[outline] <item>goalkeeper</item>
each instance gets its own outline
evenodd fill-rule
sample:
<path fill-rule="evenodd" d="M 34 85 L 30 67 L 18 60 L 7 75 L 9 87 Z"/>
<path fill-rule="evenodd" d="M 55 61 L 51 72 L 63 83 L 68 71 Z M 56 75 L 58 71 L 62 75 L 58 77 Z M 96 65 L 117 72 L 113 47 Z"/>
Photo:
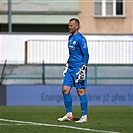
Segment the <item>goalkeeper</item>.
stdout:
<path fill-rule="evenodd" d="M 69 20 L 69 24 L 68 27 L 69 31 L 71 34 L 69 37 L 68 41 L 69 57 L 65 68 L 63 72 L 64 76 L 64 80 L 62 90 L 63 95 L 64 99 L 64 103 L 66 110 L 66 115 L 60 118 L 58 118 L 58 121 L 70 121 L 74 120 L 74 118 L 72 112 L 72 98 L 70 92 L 72 87 L 76 87 L 78 95 L 79 95 L 80 102 L 82 114 L 82 117 L 77 121 L 75 122 L 78 123 L 86 122 L 88 121 L 87 117 L 88 111 L 88 100 L 86 94 L 87 76 L 87 66 L 89 58 L 89 56 L 87 42 L 83 35 L 78 31 L 80 26 L 80 23 L 78 19 L 74 18 L 73 18 Z"/>

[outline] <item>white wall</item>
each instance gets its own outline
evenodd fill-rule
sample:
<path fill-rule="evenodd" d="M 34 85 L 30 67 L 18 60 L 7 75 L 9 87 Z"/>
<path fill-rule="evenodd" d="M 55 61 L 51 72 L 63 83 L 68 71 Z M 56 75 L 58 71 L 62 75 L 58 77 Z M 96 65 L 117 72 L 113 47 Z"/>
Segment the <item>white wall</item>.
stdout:
<path fill-rule="evenodd" d="M 24 63 L 24 45 L 25 41 L 30 40 L 66 40 L 68 39 L 68 35 L 47 35 L 39 34 L 41 35 L 29 34 L 1 34 L 0 37 L 0 63 L 3 63 L 5 59 L 9 63 Z M 132 40 L 132 36 L 130 35 L 83 35 L 85 36 L 87 40 L 130 40 L 130 41 Z M 127 49 L 128 59 L 129 57 L 129 63 L 132 63 L 132 54 L 133 48 L 131 45 L 130 48 Z M 94 51 L 88 51 L 92 54 L 89 56 L 95 55 Z M 97 62 L 92 61 L 92 57 L 90 60 L 90 63 L 99 63 Z M 67 59 L 64 59 L 64 63 L 65 63 Z M 125 46 L 126 45 L 122 46 L 125 47 Z M 114 52 L 116 52 L 115 50 Z"/>
<path fill-rule="evenodd" d="M 38 39 L 42 40 L 49 39 L 47 40 L 53 39 L 51 40 L 63 39 L 67 39 L 67 36 L 59 35 L 31 35 L 25 34 L 27 35 L 21 34 L 12 34 L 14 35 L 7 34 L 3 34 L 5 35 L 0 35 L 0 62 L 2 62 L 7 59 L 9 62 L 22 63 L 24 62 L 24 45 L 25 41 L 30 40 L 38 40 Z"/>

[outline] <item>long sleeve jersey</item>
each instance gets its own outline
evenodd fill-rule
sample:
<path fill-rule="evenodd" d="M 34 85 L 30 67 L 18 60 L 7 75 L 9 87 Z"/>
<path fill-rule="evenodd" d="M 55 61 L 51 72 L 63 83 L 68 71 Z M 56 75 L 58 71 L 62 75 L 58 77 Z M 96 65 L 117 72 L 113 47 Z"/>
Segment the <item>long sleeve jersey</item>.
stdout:
<path fill-rule="evenodd" d="M 84 64 L 87 64 L 89 59 L 89 54 L 88 49 L 87 42 L 83 35 L 82 34 L 78 32 L 77 34 L 73 36 L 74 35 L 70 35 L 68 41 L 69 57 L 68 62 L 70 67 L 80 67 Z"/>

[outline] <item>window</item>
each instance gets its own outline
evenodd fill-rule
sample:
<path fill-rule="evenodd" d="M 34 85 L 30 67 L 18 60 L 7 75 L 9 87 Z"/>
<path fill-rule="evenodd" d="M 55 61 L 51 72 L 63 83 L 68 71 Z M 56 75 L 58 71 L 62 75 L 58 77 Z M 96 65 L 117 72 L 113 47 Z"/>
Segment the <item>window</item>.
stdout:
<path fill-rule="evenodd" d="M 116 0 L 116 10 L 117 8 L 116 13 L 118 15 L 122 15 L 123 13 L 123 0 Z"/>
<path fill-rule="evenodd" d="M 94 7 L 95 5 L 94 12 L 95 16 L 108 17 L 115 17 L 124 16 L 125 14 L 124 15 L 125 11 L 124 13 L 125 5 L 125 0 L 94 0 Z"/>

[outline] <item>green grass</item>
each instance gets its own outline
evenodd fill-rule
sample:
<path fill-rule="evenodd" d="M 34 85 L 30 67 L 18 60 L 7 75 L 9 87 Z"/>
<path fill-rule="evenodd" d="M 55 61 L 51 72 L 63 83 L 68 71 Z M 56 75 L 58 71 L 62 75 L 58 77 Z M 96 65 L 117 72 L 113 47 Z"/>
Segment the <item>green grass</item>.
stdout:
<path fill-rule="evenodd" d="M 52 107 L 46 106 L 0 106 L 0 119 L 5 119 L 22 121 L 29 122 L 41 123 L 58 125 L 62 125 L 78 127 L 84 128 L 95 129 L 95 130 L 96 131 L 84 131 L 75 129 L 71 129 L 62 127 L 55 127 L 36 125 L 15 125 L 19 123 L 17 123 L 0 121 L 0 133 L 69 133 L 87 133 L 85 132 L 94 133 L 99 133 L 96 130 L 110 131 L 116 132 L 127 133 L 133 133 L 133 116 L 132 107 L 126 106 L 113 106 L 115 107 L 109 106 L 105 106 L 107 107 L 101 106 L 102 107 L 97 106 L 93 106 L 89 107 L 89 116 L 88 114 L 89 121 L 86 123 L 78 124 L 74 122 L 76 121 L 68 122 L 59 122 L 58 123 L 57 118 L 62 116 L 65 114 L 65 110 L 63 106 L 58 106 L 60 107 L 54 106 L 50 106 Z M 80 118 L 81 114 L 80 107 L 74 106 L 73 108 L 73 112 L 75 119 L 76 120 Z M 10 124 L 8 125 L 5 124 Z"/>

